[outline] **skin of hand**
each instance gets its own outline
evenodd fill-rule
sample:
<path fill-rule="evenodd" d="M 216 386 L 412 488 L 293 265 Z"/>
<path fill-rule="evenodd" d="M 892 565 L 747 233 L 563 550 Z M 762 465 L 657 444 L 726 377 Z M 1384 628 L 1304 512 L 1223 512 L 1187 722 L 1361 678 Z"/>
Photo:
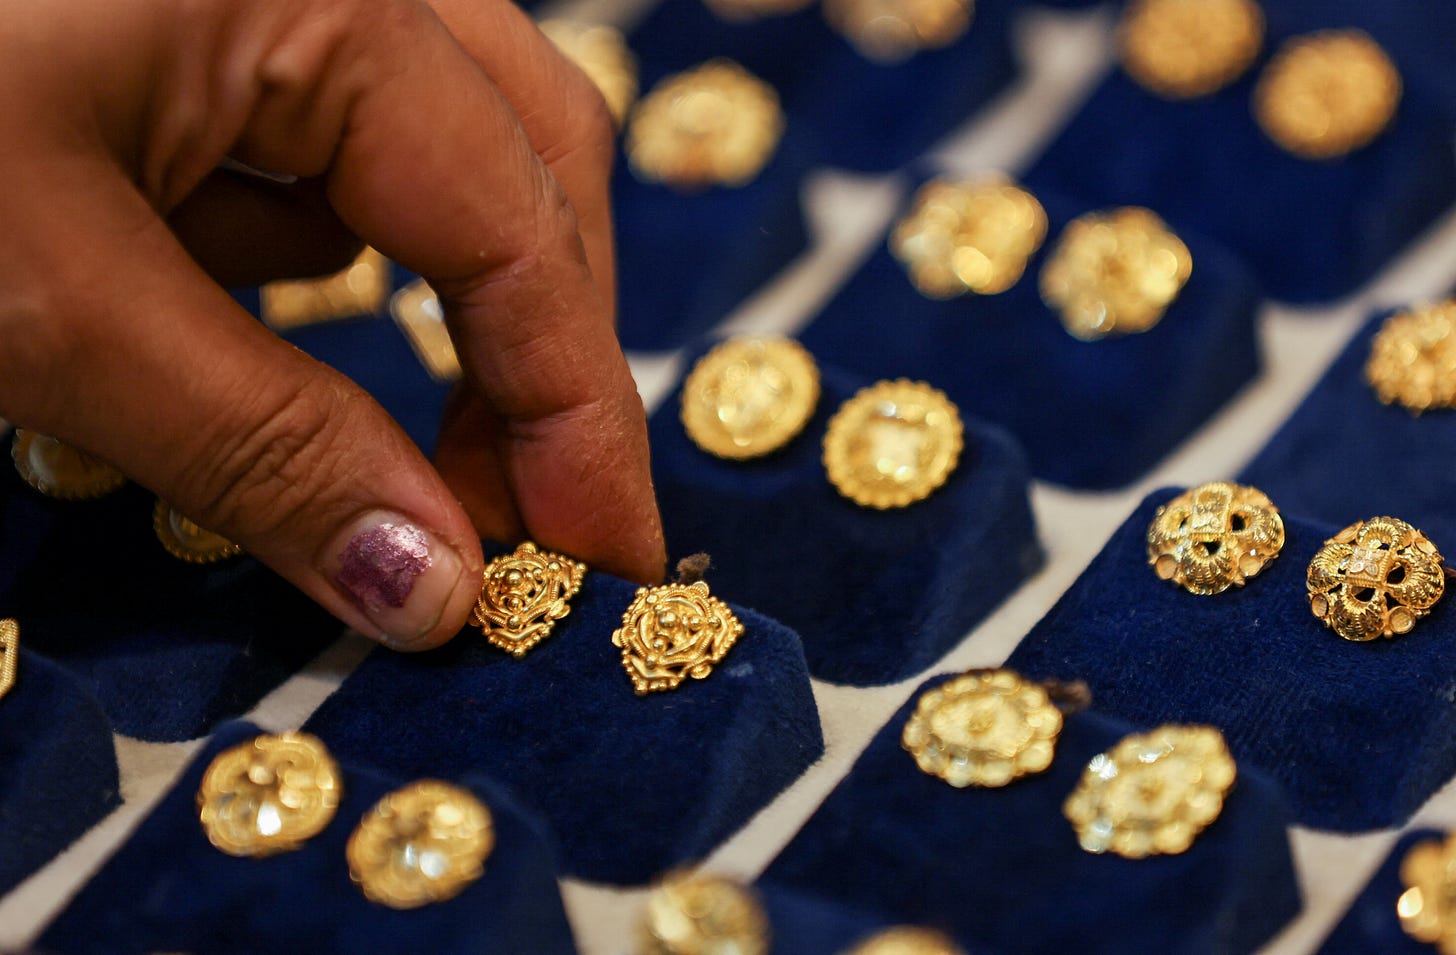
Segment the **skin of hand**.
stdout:
<path fill-rule="evenodd" d="M 613 152 L 612 124 L 599 94 L 509 0 L 135 0 L 14 0 L 0 8 L 0 222 L 0 415 L 104 458 L 201 525 L 231 538 L 354 628 L 399 649 L 422 649 L 444 642 L 462 626 L 480 590 L 483 564 L 477 537 L 533 540 L 639 582 L 660 580 L 666 557 L 651 483 L 644 411 L 614 333 L 612 240 L 607 183 Z M 449 402 L 433 467 L 390 417 L 354 383 L 276 338 L 225 295 L 221 287 L 340 269 L 365 242 L 427 278 L 440 296 L 466 377 Z M 224 157 L 299 179 L 283 185 L 218 169 Z"/>

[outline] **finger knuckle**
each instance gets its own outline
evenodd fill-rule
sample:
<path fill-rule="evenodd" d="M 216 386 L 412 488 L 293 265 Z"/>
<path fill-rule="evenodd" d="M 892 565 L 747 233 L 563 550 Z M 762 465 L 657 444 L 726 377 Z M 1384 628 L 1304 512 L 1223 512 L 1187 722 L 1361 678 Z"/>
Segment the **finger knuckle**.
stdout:
<path fill-rule="evenodd" d="M 205 438 L 194 460 L 181 479 L 182 492 L 199 517 L 217 530 L 275 536 L 283 533 L 311 510 L 329 506 L 330 489 L 338 486 L 340 439 L 357 415 L 354 402 L 345 389 L 313 386 L 291 393 L 253 397 L 243 425 L 220 428 Z"/>

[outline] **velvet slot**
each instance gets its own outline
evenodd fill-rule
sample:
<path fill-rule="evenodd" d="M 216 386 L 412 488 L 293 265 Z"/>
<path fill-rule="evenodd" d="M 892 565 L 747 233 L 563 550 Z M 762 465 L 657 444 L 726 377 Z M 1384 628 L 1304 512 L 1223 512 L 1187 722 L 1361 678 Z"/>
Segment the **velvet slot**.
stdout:
<path fill-rule="evenodd" d="M 1084 852 L 1060 808 L 1090 759 L 1132 730 L 1128 725 L 1100 713 L 1084 712 L 1069 718 L 1057 742 L 1056 757 L 1047 772 L 1019 780 L 1002 789 L 957 789 L 921 772 L 900 744 L 900 734 L 920 692 L 948 678 L 932 678 L 879 732 L 849 774 L 761 877 L 764 891 L 785 887 L 810 892 L 885 921 L 921 924 L 949 932 L 972 951 L 1005 953 L 1084 952 L 1244 953 L 1256 950 L 1295 915 L 1301 906 L 1286 833 L 1287 813 L 1279 789 L 1257 770 L 1244 765 L 1218 819 L 1183 854 L 1135 860 Z"/>
<path fill-rule="evenodd" d="M 549 838 L 540 822 L 501 785 L 473 772 L 454 779 L 488 805 L 497 842 L 484 865 L 484 875 L 452 900 L 402 912 L 368 901 L 350 878 L 344 846 L 360 819 L 382 795 L 413 780 L 389 776 L 360 763 L 341 759 L 343 797 L 328 827 L 294 851 L 262 859 L 232 858 L 211 846 L 199 822 L 195 798 L 204 771 L 216 754 L 259 733 L 250 723 L 230 723 L 219 729 L 141 826 L 92 879 L 40 938 L 41 949 L 75 955 L 183 951 L 205 955 L 242 955 L 264 951 L 443 953 L 512 952 L 573 955 L 575 948 L 559 895 Z"/>
<path fill-rule="evenodd" d="M 618 336 L 625 349 L 660 352 L 678 347 L 719 322 L 805 250 L 810 242 L 800 206 L 800 187 L 810 159 L 793 141 L 784 143 L 754 180 L 740 187 L 719 186 L 689 192 L 639 180 L 622 158 L 612 178 L 612 201 L 615 221 L 618 288 Z"/>
<path fill-rule="evenodd" d="M 209 566 L 189 565 L 167 554 L 152 530 L 154 497 L 133 485 L 95 502 L 65 502 L 48 499 L 28 488 L 9 466 L 0 475 L 0 606 L 22 623 L 22 646 L 43 654 L 71 673 L 99 702 L 116 733 L 151 741 L 176 741 L 199 737 L 220 720 L 242 713 L 305 664 L 343 631 L 332 617 L 270 571 L 246 556 Z"/>
<path fill-rule="evenodd" d="M 827 422 L 839 406 L 869 380 L 821 365 L 821 396 L 813 418 L 787 446 L 761 459 L 739 462 L 717 459 L 693 444 L 680 421 L 681 385 L 649 421 L 655 480 L 670 555 L 677 557 L 704 550 L 714 558 L 714 585 L 726 596 L 783 622 L 801 634 L 810 672 L 819 679 L 857 686 L 896 682 L 923 671 L 963 639 L 966 633 L 1041 565 L 1042 557 L 1027 496 L 1027 469 L 1020 448 L 999 429 L 965 418 L 965 445 L 958 466 L 945 485 L 920 502 L 884 512 L 861 506 L 840 495 L 830 482 L 820 457 Z"/>
<path fill-rule="evenodd" d="M 403 776 L 486 770 L 510 785 L 544 813 L 562 846 L 564 872 L 585 880 L 641 884 L 665 869 L 704 856 L 801 774 L 823 751 L 822 735 L 799 640 L 788 628 L 755 613 L 735 608 L 746 632 L 706 680 L 689 680 L 675 690 L 637 698 L 610 638 L 637 589 L 632 583 L 590 569 L 567 617 L 557 623 L 553 634 L 518 661 L 487 643 L 478 632 L 465 632 L 441 649 L 416 655 L 376 649 L 309 720 L 305 728 L 321 735 L 342 758 L 372 762 Z"/>
<path fill-rule="evenodd" d="M 1374 952 L 1383 955 L 1430 955 L 1437 947 L 1416 940 L 1405 933 L 1397 916 L 1396 903 L 1406 887 L 1400 878 L 1400 866 L 1408 850 L 1417 843 L 1431 839 L 1444 840 L 1446 834 L 1435 830 L 1421 829 L 1404 834 L 1394 845 L 1390 853 L 1346 911 L 1342 919 L 1318 949 L 1318 955 L 1367 955 Z"/>
<path fill-rule="evenodd" d="M 1147 561 L 1145 534 L 1157 506 L 1176 495 L 1165 489 L 1145 499 L 1066 593 L 1020 644 L 1006 665 L 1032 677 L 1087 680 L 1100 710 L 1143 727 L 1164 722 L 1207 723 L 1221 728 L 1241 766 L 1259 766 L 1282 784 L 1299 824 L 1351 833 L 1399 826 L 1456 773 L 1456 714 L 1449 703 L 1456 674 L 1456 618 L 1447 599 L 1406 636 L 1358 644 L 1343 640 L 1311 613 L 1304 577 L 1312 556 L 1339 527 L 1311 522 L 1283 509 L 1286 542 L 1280 555 L 1244 586 L 1210 596 L 1195 596 L 1157 578 Z"/>
<path fill-rule="evenodd" d="M 922 378 L 945 390 L 965 415 L 975 415 L 1010 431 L 1023 446 L 1035 477 L 1078 488 L 1103 489 L 1125 485 L 1143 474 L 1210 417 L 1258 372 L 1259 362 L 1254 324 L 1260 292 L 1244 265 L 1221 246 L 1172 224 L 1192 253 L 1192 276 L 1160 322 L 1148 332 L 1087 342 L 1073 338 L 1039 296 L 1038 273 L 1068 220 L 1092 210 L 1083 204 L 1033 189 L 1051 220 L 1046 242 L 1029 262 L 1024 276 L 1006 293 L 938 301 L 923 297 L 911 284 L 902 266 L 883 244 L 802 333 L 801 342 L 824 363 L 876 377 Z"/>
<path fill-rule="evenodd" d="M 1372 340 L 1389 313 L 1376 314 L 1352 340 L 1297 409 L 1241 474 L 1240 481 L 1258 486 L 1280 506 L 1340 528 L 1375 515 L 1398 517 L 1421 529 L 1449 559 L 1456 558 L 1456 486 L 1449 473 L 1456 456 L 1456 410 L 1433 410 L 1417 416 L 1399 405 L 1383 405 L 1363 376 Z"/>
<path fill-rule="evenodd" d="M 44 656 L 22 648 L 18 658 L 16 682 L 0 705 L 0 815 L 0 897 L 43 866 L 120 804 L 118 772 L 111 730 L 102 708 L 81 682 Z M 27 635 L 22 627 L 22 644 Z"/>

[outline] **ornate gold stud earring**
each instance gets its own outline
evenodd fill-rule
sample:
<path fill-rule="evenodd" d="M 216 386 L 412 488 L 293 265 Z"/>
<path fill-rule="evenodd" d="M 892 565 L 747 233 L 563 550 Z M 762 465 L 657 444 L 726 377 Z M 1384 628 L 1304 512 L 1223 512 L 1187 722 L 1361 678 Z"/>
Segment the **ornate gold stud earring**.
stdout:
<path fill-rule="evenodd" d="M 1157 854 L 1180 854 L 1188 849 L 1196 837 L 1220 815 L 1226 794 L 1236 779 L 1236 766 L 1221 733 L 1213 727 L 1165 725 L 1150 732 L 1127 736 L 1108 752 L 1092 757 L 1075 790 L 1064 803 L 1064 814 L 1073 825 L 1083 850 L 1094 853 L 1110 852 L 1134 860 Z"/>
<path fill-rule="evenodd" d="M 158 498 L 154 507 L 153 522 L 154 532 L 165 550 L 174 557 L 185 562 L 205 565 L 219 562 L 241 554 L 243 550 L 240 546 L 219 535 L 205 529 L 179 513 L 167 503 Z"/>
<path fill-rule="evenodd" d="M 472 617 L 490 643 L 520 658 L 550 634 L 556 622 L 570 613 L 569 601 L 579 592 L 587 568 L 585 564 L 557 554 L 539 551 L 535 543 L 523 542 L 511 554 L 493 558 L 485 567 L 483 588 Z"/>
<path fill-rule="evenodd" d="M 623 666 L 637 695 L 676 689 L 685 678 L 706 679 L 744 632 L 744 627 L 727 605 L 711 595 L 707 584 L 700 580 L 689 585 L 676 583 L 639 589 L 623 616 L 621 625 L 612 635 L 612 643 L 621 650 Z"/>
<path fill-rule="evenodd" d="M 639 931 L 638 955 L 703 955 L 710 952 L 730 952 L 734 955 L 767 955 L 770 936 L 769 922 L 758 899 L 751 890 L 732 880 L 718 876 L 682 873 L 670 873 L 648 895 Z"/>
<path fill-rule="evenodd" d="M 812 356 L 798 343 L 783 337 L 734 338 L 717 345 L 697 362 L 683 384 L 680 418 L 690 439 L 702 450 L 728 460 L 746 460 L 766 455 L 785 446 L 803 430 L 817 406 L 820 388 L 818 370 Z"/>
<path fill-rule="evenodd" d="M 549 19 L 538 23 L 539 28 L 567 58 L 583 71 L 603 95 L 615 123 L 620 128 L 637 96 L 638 88 L 638 73 L 637 64 L 620 31 L 610 26 L 583 23 L 562 19 Z"/>
<path fill-rule="evenodd" d="M 1399 873 L 1402 883 L 1407 887 L 1397 900 L 1396 909 L 1403 930 L 1415 940 L 1434 946 L 1442 955 L 1456 955 L 1456 836 L 1448 836 L 1445 840 L 1430 839 L 1419 842 L 1410 848 L 1401 863 Z"/>
<path fill-rule="evenodd" d="M 275 735 L 262 735 L 218 753 L 204 774 L 197 796 L 201 825 L 212 845 L 231 856 L 259 858 L 293 850 L 323 830 L 335 815 L 342 789 L 337 765 L 320 739 L 299 731 Z"/>
<path fill-rule="evenodd" d="M 1051 763 L 1064 719 L 1044 688 L 1009 670 L 973 671 L 923 693 L 902 734 L 902 744 L 923 772 L 941 778 L 954 787 L 1003 787 L 1021 776 L 1043 772 Z"/>
<path fill-rule="evenodd" d="M 390 288 L 390 268 L 388 260 L 376 250 L 367 247 L 348 267 L 333 275 L 317 279 L 277 281 L 264 286 L 261 291 L 261 312 L 264 322 L 276 330 L 286 330 L 326 321 L 371 314 L 382 309 Z"/>
<path fill-rule="evenodd" d="M 4 698 L 15 685 L 18 668 L 19 646 L 20 635 L 18 621 L 9 618 L 0 620 L 0 699 Z"/>
<path fill-rule="evenodd" d="M 846 38 L 863 57 L 881 64 L 894 64 L 905 60 L 922 50 L 946 47 L 957 41 L 970 28 L 975 12 L 975 0 L 824 0 L 824 15 L 831 27 Z"/>
<path fill-rule="evenodd" d="M 119 489 L 126 483 L 126 478 L 119 470 L 82 451 L 49 436 L 16 427 L 12 442 L 12 459 L 19 474 L 33 488 L 46 496 L 61 500 L 88 500 L 102 497 Z"/>
<path fill-rule="evenodd" d="M 1376 517 L 1350 525 L 1324 544 L 1309 564 L 1306 582 L 1313 614 L 1347 641 L 1366 641 L 1410 632 L 1421 618 L 1426 617 L 1444 593 L 1445 572 L 1442 557 L 1433 543 L 1409 523 L 1390 517 Z"/>
<path fill-rule="evenodd" d="M 862 389 L 845 402 L 829 421 L 823 444 L 823 460 L 830 481 L 841 494 L 858 504 L 881 510 L 904 507 L 924 499 L 944 484 L 957 465 L 963 446 L 963 426 L 956 407 L 942 392 L 922 382 L 902 380 L 880 382 Z"/>
<path fill-rule="evenodd" d="M 890 250 L 904 265 L 915 287 L 928 298 L 945 299 L 971 292 L 979 294 L 997 294 L 1010 288 L 1022 277 L 1029 257 L 1042 245 L 1048 225 L 1044 209 L 1034 196 L 998 175 L 959 183 L 933 179 L 918 191 L 911 211 L 897 224 L 890 238 Z"/>
<path fill-rule="evenodd" d="M 491 811 L 469 791 L 437 780 L 421 780 L 385 795 L 363 817 L 345 847 L 351 878 L 370 901 L 395 909 L 411 909 L 454 898 L 484 873 L 484 863 L 496 844 Z"/>
<path fill-rule="evenodd" d="M 1079 339 L 1090 341 L 1113 335 L 1143 333 L 1156 326 L 1191 276 L 1193 265 L 1189 250 L 1155 213 L 1137 206 L 1082 215 L 1065 226 L 1056 246 L 1043 265 L 1040 280 L 1041 296 L 1048 307 L 1058 312 L 1068 333 Z"/>
<path fill-rule="evenodd" d="M 1449 299 L 1440 303 L 1413 308 L 1390 316 L 1372 340 L 1371 352 L 1364 370 L 1365 378 L 1382 403 L 1400 405 L 1417 415 L 1429 410 L 1456 407 L 1456 300 Z"/>
<path fill-rule="evenodd" d="M 692 190 L 715 186 L 743 186 L 757 176 L 776 149 L 785 124 L 775 89 L 729 60 L 715 60 L 696 68 L 664 79 L 637 104 L 628 122 L 625 147 L 632 170 L 642 180 Z"/>
<path fill-rule="evenodd" d="M 1286 539 L 1282 518 L 1273 503 L 1259 489 L 1227 482 L 1210 482 L 1181 494 L 1157 510 L 1147 532 L 1147 557 L 1157 576 L 1195 594 L 1207 595 L 1220 593 L 1232 586 L 1242 586 L 1279 555 Z"/>
<path fill-rule="evenodd" d="M 1188 99 L 1215 93 L 1244 74 L 1253 63 L 1263 45 L 1264 19 L 1261 7 L 1253 0 L 1135 0 L 1125 10 L 1118 29 L 1118 45 L 1123 69 L 1141 86 L 1166 99 Z"/>
<path fill-rule="evenodd" d="M 1324 161 L 1342 156 L 1371 143 L 1384 131 L 1396 113 L 1402 94 L 1402 78 L 1392 61 L 1375 41 L 1359 30 L 1329 30 L 1289 39 L 1265 68 L 1254 93 L 1254 115 L 1266 134 L 1278 145 L 1299 158 Z"/>

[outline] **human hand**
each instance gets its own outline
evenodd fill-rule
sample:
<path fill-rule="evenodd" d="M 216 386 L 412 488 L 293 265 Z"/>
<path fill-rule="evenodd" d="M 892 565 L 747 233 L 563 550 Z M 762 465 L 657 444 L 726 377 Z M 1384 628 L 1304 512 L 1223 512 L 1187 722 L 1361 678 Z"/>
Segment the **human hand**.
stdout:
<path fill-rule="evenodd" d="M 19 0 L 0 9 L 0 222 L 0 415 L 103 457 L 200 524 L 234 540 L 350 625 L 393 646 L 422 649 L 448 639 L 464 622 L 482 583 L 478 534 L 510 541 L 526 535 L 600 568 L 645 581 L 661 577 L 665 553 L 650 481 L 644 411 L 612 328 L 612 249 L 607 187 L 613 128 L 598 93 L 507 0 L 402 0 L 146 0 L 139 2 Z M 434 469 L 385 412 L 351 381 L 283 343 L 234 304 L 219 286 L 331 271 L 345 264 L 364 241 L 429 280 L 439 295 L 466 375 L 448 407 Z M 224 157 L 300 179 L 280 185 L 216 169 Z"/>

